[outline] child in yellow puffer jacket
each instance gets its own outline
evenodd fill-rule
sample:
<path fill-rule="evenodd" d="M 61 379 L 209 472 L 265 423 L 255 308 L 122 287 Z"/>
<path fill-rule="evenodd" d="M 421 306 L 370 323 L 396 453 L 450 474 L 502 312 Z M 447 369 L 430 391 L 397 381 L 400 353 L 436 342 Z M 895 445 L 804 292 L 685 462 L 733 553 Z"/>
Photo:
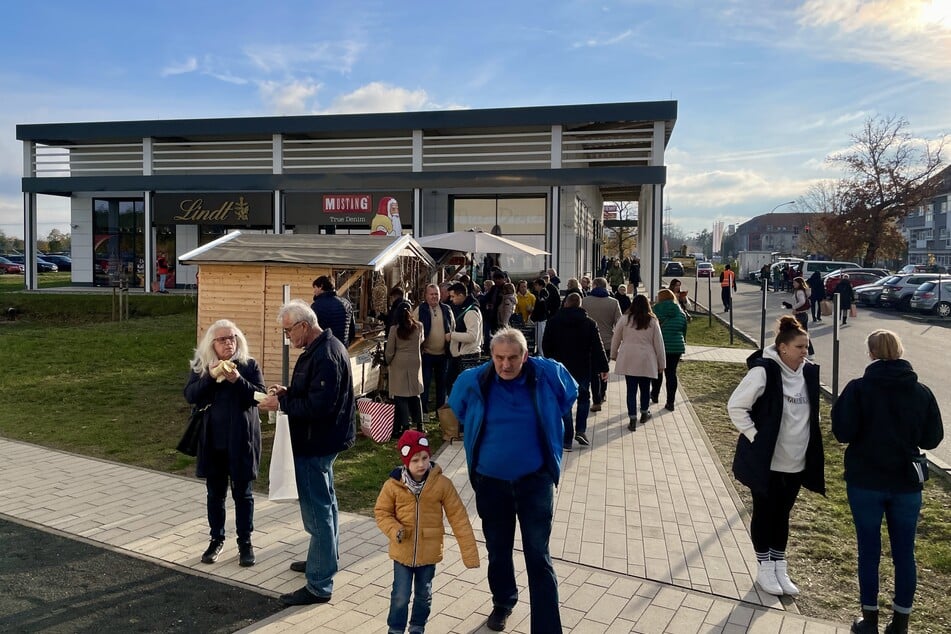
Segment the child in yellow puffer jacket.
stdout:
<path fill-rule="evenodd" d="M 409 619 L 409 630 L 411 634 L 424 632 L 431 608 L 435 564 L 443 560 L 444 512 L 459 544 L 463 562 L 467 568 L 480 567 L 479 554 L 469 518 L 454 486 L 438 465 L 432 463 L 428 439 L 421 431 L 406 430 L 396 444 L 404 466 L 394 470 L 383 485 L 374 509 L 375 518 L 380 529 L 389 539 L 389 557 L 394 560 L 394 579 L 387 625 L 391 634 L 404 633 Z M 415 584 L 412 614 L 409 616 L 409 600 Z"/>

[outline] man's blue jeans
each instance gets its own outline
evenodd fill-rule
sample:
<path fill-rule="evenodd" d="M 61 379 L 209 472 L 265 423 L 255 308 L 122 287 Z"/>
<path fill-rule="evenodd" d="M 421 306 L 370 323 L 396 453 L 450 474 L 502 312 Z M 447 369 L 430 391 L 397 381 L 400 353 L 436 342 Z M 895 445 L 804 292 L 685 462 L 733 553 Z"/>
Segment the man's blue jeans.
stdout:
<path fill-rule="evenodd" d="M 477 474 L 473 475 L 473 487 L 476 497 L 477 510 L 482 522 L 488 556 L 487 578 L 495 607 L 511 610 L 517 604 L 518 594 L 515 577 L 513 555 L 516 517 L 520 528 L 529 586 L 531 617 L 531 633 L 561 632 L 557 580 L 549 551 L 549 541 L 552 527 L 554 486 L 551 476 L 544 468 L 513 481 L 502 480 Z"/>
<path fill-rule="evenodd" d="M 576 407 L 576 414 L 575 423 L 573 426 L 572 413 L 570 409 L 563 417 L 564 429 L 564 446 L 570 447 L 576 433 L 586 433 L 587 421 L 589 413 L 591 400 L 589 388 L 590 380 L 578 380 L 578 395 Z"/>
<path fill-rule="evenodd" d="M 391 602 L 387 622 L 389 634 L 402 634 L 406 631 L 407 620 L 409 616 L 409 631 L 411 633 L 423 633 L 431 610 L 432 594 L 432 584 L 435 571 L 435 564 L 410 567 L 394 561 L 394 577 L 391 595 Z M 409 614 L 409 604 L 411 593 L 414 593 L 412 615 Z"/>
<path fill-rule="evenodd" d="M 916 588 L 917 577 L 914 551 L 917 523 L 922 503 L 921 492 L 895 493 L 867 489 L 847 484 L 847 494 L 856 530 L 858 553 L 858 575 L 861 605 L 868 608 L 878 605 L 879 577 L 879 567 L 881 555 L 881 526 L 883 514 L 886 520 L 894 565 L 895 587 L 894 606 L 898 612 L 910 612 Z"/>
<path fill-rule="evenodd" d="M 426 412 L 430 411 L 428 405 L 431 381 L 435 377 L 436 399 L 434 408 L 437 409 L 446 402 L 447 359 L 447 355 L 434 355 L 423 353 L 421 354 L 424 392 L 421 395 L 422 411 Z"/>
<path fill-rule="evenodd" d="M 295 457 L 294 461 L 301 513 L 304 528 L 311 537 L 308 551 L 306 570 L 307 588 L 317 596 L 326 597 L 331 595 L 333 590 L 333 579 L 338 569 L 338 506 L 333 483 L 333 464 L 338 454 L 331 454 L 324 456 Z"/>

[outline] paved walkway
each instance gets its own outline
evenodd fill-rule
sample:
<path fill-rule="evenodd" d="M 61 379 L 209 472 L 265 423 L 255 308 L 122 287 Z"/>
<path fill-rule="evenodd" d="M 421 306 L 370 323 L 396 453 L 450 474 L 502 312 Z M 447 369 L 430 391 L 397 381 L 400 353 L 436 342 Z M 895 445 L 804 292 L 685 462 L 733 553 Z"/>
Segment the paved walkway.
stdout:
<path fill-rule="evenodd" d="M 634 433 L 628 432 L 622 383 L 613 376 L 605 408 L 589 420 L 590 446 L 565 454 L 563 480 L 558 490 L 551 548 L 559 581 L 562 616 L 566 632 L 720 633 L 747 632 L 820 633 L 847 632 L 847 626 L 800 617 L 793 601 L 765 595 L 755 588 L 752 549 L 735 491 L 708 447 L 689 403 L 680 402 L 673 413 L 654 405 L 655 417 Z M 303 557 L 308 545 L 296 504 L 277 504 L 257 497 L 255 542 L 259 562 L 252 568 L 238 567 L 235 543 L 229 542 L 220 562 L 209 567 L 198 562 L 207 541 L 203 482 L 0 439 L 0 515 L 45 527 L 126 553 L 275 595 L 300 588 L 304 577 L 288 570 L 289 562 Z M 331 604 L 291 608 L 242 631 L 260 633 L 385 631 L 392 571 L 385 540 L 372 519 L 354 514 L 341 514 L 341 563 Z M 460 443 L 445 444 L 436 459 L 455 483 L 470 512 L 483 556 L 483 568 L 468 570 L 462 565 L 455 540 L 448 536 L 445 560 L 437 570 L 429 632 L 481 633 L 492 603 L 485 579 L 485 550 Z M 525 562 L 515 556 L 522 599 L 509 621 L 508 632 L 529 632 Z M 689 347 L 685 358 L 743 362 L 749 351 Z"/>

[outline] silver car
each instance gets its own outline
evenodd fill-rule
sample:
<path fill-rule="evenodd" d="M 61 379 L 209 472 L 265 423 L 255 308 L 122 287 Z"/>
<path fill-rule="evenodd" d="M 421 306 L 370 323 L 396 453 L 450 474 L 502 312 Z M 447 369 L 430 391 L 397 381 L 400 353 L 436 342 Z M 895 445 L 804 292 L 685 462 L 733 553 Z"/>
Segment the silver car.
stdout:
<path fill-rule="evenodd" d="M 915 290 L 925 282 L 941 278 L 948 279 L 948 276 L 931 273 L 916 273 L 912 274 L 896 276 L 898 280 L 891 280 L 883 284 L 880 300 L 881 305 L 894 307 L 900 310 L 909 310 L 911 307 L 910 303 Z"/>
<path fill-rule="evenodd" d="M 951 316 L 951 279 L 939 282 L 935 281 L 924 282 L 916 289 L 910 302 L 911 308 L 922 312 L 931 312 L 938 316 L 945 318 Z"/>

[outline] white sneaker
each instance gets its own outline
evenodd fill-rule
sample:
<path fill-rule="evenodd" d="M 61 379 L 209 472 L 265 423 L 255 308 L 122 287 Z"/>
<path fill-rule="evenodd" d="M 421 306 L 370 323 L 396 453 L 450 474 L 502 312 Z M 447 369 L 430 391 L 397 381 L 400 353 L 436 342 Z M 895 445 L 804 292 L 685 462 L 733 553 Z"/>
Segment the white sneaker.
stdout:
<path fill-rule="evenodd" d="M 776 578 L 784 594 L 792 596 L 798 596 L 800 593 L 799 589 L 795 586 L 788 575 L 788 562 L 785 560 L 775 561 L 775 570 Z"/>
<path fill-rule="evenodd" d="M 756 582 L 762 590 L 769 594 L 779 596 L 783 595 L 783 589 L 780 585 L 776 575 L 776 561 L 759 562 L 759 567 Z"/>

